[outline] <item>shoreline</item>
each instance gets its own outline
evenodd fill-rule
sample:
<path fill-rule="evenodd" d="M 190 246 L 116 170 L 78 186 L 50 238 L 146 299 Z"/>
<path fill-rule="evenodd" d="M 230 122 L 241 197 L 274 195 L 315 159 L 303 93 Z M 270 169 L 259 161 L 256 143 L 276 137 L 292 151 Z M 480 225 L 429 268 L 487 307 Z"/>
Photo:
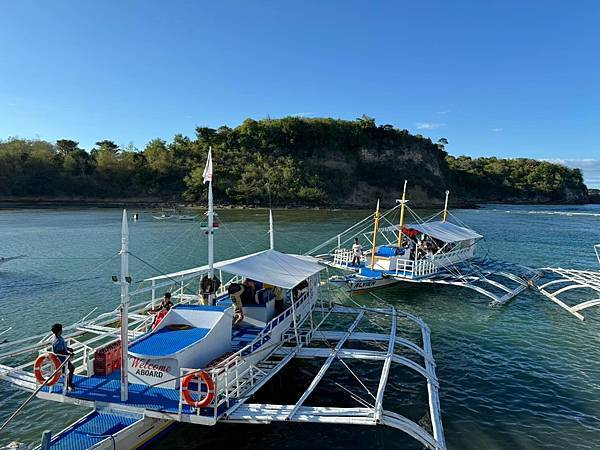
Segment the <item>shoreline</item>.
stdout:
<path fill-rule="evenodd" d="M 176 207 L 194 209 L 205 208 L 204 204 L 181 201 L 171 201 L 154 198 L 119 198 L 109 199 L 57 198 L 53 199 L 47 198 L 0 198 L 0 210 L 7 209 L 43 209 L 66 208 L 120 208 L 124 207 L 135 208 L 155 209 Z M 483 201 L 460 201 L 455 203 L 451 202 L 450 206 L 454 209 L 478 209 L 485 205 L 491 204 L 504 205 L 553 206 L 600 204 L 600 202 L 539 202 L 519 201 L 515 199 L 504 201 L 493 200 Z M 308 205 L 291 205 L 276 205 L 273 209 L 322 210 L 340 209 L 345 210 L 368 209 L 372 208 L 371 204 L 362 205 L 350 204 Z M 215 204 L 215 208 L 236 210 L 255 209 L 268 209 L 268 205 L 244 205 L 223 203 L 225 204 Z M 439 202 L 419 203 L 414 202 L 413 206 L 420 209 L 433 209 L 443 207 Z"/>

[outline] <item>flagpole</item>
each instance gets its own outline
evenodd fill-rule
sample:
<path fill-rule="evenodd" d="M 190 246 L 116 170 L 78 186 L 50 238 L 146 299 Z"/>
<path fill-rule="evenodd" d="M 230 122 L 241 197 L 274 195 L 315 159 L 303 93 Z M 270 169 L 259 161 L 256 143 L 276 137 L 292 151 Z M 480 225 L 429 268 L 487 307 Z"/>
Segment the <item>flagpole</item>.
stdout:
<path fill-rule="evenodd" d="M 209 273 L 209 277 L 212 281 L 214 274 L 214 236 L 213 232 L 214 218 L 213 197 L 212 184 L 212 148 L 209 146 L 209 151 L 205 177 L 207 177 L 209 182 L 208 193 L 208 253 Z"/>

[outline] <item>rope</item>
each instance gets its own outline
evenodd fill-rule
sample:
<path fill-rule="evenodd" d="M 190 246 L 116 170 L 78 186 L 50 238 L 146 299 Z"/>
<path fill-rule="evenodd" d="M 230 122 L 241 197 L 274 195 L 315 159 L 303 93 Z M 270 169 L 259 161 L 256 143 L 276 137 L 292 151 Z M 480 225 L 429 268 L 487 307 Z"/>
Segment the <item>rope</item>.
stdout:
<path fill-rule="evenodd" d="M 7 426 L 23 409 L 32 399 L 36 397 L 37 393 L 41 391 L 42 388 L 46 386 L 49 381 L 59 372 L 71 358 L 73 356 L 72 354 L 67 357 L 53 373 L 26 399 L 4 423 L 0 428 L 0 434 Z"/>

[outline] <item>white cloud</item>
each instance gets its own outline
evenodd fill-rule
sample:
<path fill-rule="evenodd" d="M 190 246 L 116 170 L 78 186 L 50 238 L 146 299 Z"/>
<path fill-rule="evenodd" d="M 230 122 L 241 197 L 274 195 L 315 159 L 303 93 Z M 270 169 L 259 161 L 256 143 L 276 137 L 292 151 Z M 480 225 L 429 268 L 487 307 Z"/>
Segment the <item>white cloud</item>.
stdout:
<path fill-rule="evenodd" d="M 291 114 L 291 116 L 296 117 L 310 117 L 315 115 L 315 113 L 311 112 L 301 112 L 299 113 Z"/>
<path fill-rule="evenodd" d="M 445 115 L 449 113 L 451 111 L 447 110 L 443 110 L 441 111 L 437 111 L 436 114 L 441 115 Z"/>
<path fill-rule="evenodd" d="M 495 132 L 499 132 L 503 131 L 503 128 L 492 128 L 491 131 Z"/>
<path fill-rule="evenodd" d="M 569 158 L 545 158 L 542 160 L 563 165 L 570 168 L 578 168 L 582 170 L 584 181 L 589 188 L 593 188 L 600 189 L 600 159 L 590 158 L 571 159 Z"/>
<path fill-rule="evenodd" d="M 430 130 L 446 126 L 446 124 L 444 123 L 424 122 L 419 122 L 416 124 L 417 128 L 417 129 L 421 129 Z"/>

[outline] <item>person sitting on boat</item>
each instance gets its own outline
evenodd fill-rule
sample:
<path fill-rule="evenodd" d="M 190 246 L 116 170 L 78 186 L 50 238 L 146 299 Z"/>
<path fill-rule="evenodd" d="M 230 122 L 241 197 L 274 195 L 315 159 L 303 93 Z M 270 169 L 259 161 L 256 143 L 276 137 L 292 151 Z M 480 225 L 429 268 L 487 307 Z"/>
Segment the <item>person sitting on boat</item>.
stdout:
<path fill-rule="evenodd" d="M 169 311 L 174 305 L 172 301 L 171 300 L 171 293 L 167 292 L 165 292 L 161 301 L 161 302 L 158 307 L 151 309 L 150 312 L 155 313 L 162 311 Z"/>
<path fill-rule="evenodd" d="M 241 297 L 245 290 L 243 285 L 236 283 L 231 283 L 227 289 L 235 309 L 234 316 L 234 320 L 233 325 L 237 325 L 244 319 L 242 299 Z"/>
<path fill-rule="evenodd" d="M 174 305 L 171 299 L 171 294 L 168 292 L 164 293 L 164 294 L 160 304 L 156 307 L 149 310 L 149 314 L 153 314 L 154 315 L 151 326 L 153 330 L 159 324 L 169 311 Z"/>
<path fill-rule="evenodd" d="M 254 303 L 258 304 L 259 301 L 256 295 L 256 281 L 249 279 L 245 279 L 243 283 L 244 291 L 241 297 L 242 304 L 246 305 Z"/>
<path fill-rule="evenodd" d="M 292 289 L 294 301 L 298 300 L 303 293 L 308 289 L 308 284 L 307 280 L 304 280 L 301 282 Z"/>
<path fill-rule="evenodd" d="M 352 265 L 357 267 L 360 266 L 360 260 L 363 252 L 362 251 L 362 247 L 360 243 L 359 242 L 358 238 L 355 238 L 354 243 L 352 247 L 352 254 L 353 256 L 352 261 Z"/>
<path fill-rule="evenodd" d="M 72 356 L 74 352 L 72 348 L 67 347 L 65 340 L 62 336 L 63 326 L 59 323 L 55 323 L 51 328 L 51 332 L 56 336 L 52 344 L 52 351 L 59 359 L 62 364 L 68 356 Z M 75 386 L 73 382 L 75 367 L 69 360 L 67 364 L 68 368 L 67 390 L 74 390 Z M 66 368 L 63 365 L 63 374 Z"/>

